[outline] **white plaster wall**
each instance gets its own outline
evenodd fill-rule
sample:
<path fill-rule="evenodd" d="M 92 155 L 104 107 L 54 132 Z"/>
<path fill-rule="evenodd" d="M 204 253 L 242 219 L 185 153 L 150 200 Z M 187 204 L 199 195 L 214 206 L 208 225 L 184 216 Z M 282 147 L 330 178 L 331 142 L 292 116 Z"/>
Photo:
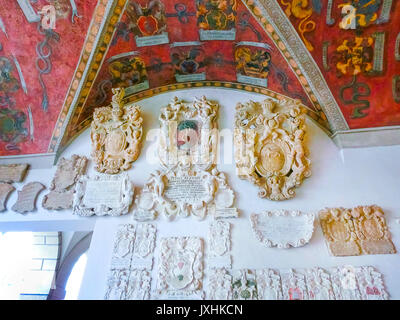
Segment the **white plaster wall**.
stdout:
<path fill-rule="evenodd" d="M 375 266 L 383 273 L 388 292 L 395 299 L 400 299 L 400 254 L 388 255 L 368 255 L 357 257 L 331 257 L 328 252 L 319 223 L 316 223 L 316 230 L 309 244 L 301 248 L 282 250 L 262 246 L 255 238 L 251 230 L 248 217 L 250 213 L 271 209 L 301 210 L 307 212 L 316 212 L 325 207 L 351 207 L 362 205 L 377 204 L 384 209 L 395 246 L 400 250 L 400 225 L 394 221 L 400 217 L 400 165 L 400 146 L 339 150 L 325 133 L 311 121 L 308 121 L 309 129 L 308 137 L 312 163 L 312 174 L 297 191 L 296 198 L 281 203 L 258 198 L 256 187 L 251 184 L 236 177 L 234 163 L 222 163 L 218 166 L 219 170 L 227 173 L 229 180 L 237 195 L 237 206 L 242 213 L 239 219 L 232 219 L 233 268 L 263 268 L 267 267 L 280 269 L 337 266 L 346 264 Z M 85 273 L 80 294 L 80 299 L 102 299 L 104 295 L 114 236 L 119 223 L 133 223 L 132 214 L 122 217 L 85 218 L 74 216 L 69 211 L 53 212 L 42 209 L 38 204 L 39 211 L 24 216 L 11 212 L 0 214 L 0 229 L 58 228 L 62 230 L 88 230 L 92 226 L 94 230 Z M 199 97 L 204 95 L 221 103 L 219 129 L 233 128 L 234 110 L 237 102 L 243 102 L 251 99 L 257 101 L 263 100 L 265 96 L 221 89 L 198 89 L 171 92 L 141 101 L 145 137 L 150 129 L 159 127 L 158 118 L 159 108 L 166 105 L 175 95 L 190 101 L 195 96 Z M 158 231 L 157 239 L 166 236 L 201 236 L 207 244 L 208 225 L 211 217 L 200 222 L 191 217 L 167 223 L 163 216 L 156 220 Z M 129 172 L 132 182 L 139 188 L 143 186 L 151 172 L 157 169 L 159 165 L 148 162 L 149 156 L 154 150 L 154 141 L 145 141 L 141 155 Z M 68 157 L 75 153 L 89 156 L 90 150 L 89 130 L 85 130 L 67 149 L 62 156 Z M 50 170 L 40 169 L 30 171 L 25 182 L 37 180 L 48 186 L 55 171 L 55 167 Z M 153 279 L 153 289 L 155 288 L 159 241 L 157 241 Z M 8 202 L 9 209 L 17 199 L 15 192 Z M 39 204 L 46 192 L 42 192 L 39 198 Z M 93 174 L 93 167 L 90 163 L 89 174 Z M 220 148 L 224 151 L 224 140 Z"/>

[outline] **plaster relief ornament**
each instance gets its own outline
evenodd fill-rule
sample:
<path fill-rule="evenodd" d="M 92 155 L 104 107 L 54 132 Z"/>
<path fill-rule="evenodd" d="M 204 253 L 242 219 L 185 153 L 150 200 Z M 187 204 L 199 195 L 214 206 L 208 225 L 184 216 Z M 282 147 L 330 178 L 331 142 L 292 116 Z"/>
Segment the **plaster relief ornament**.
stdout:
<path fill-rule="evenodd" d="M 260 198 L 267 198 L 271 200 L 286 200 L 295 197 L 294 188 L 300 186 L 304 179 L 311 175 L 310 166 L 310 161 L 307 157 L 308 151 L 305 145 L 304 138 L 306 132 L 305 115 L 305 109 L 299 100 L 293 100 L 285 99 L 278 101 L 267 99 L 262 102 L 255 102 L 251 101 L 244 104 L 239 103 L 236 108 L 235 123 L 235 134 L 234 138 L 237 173 L 240 178 L 248 180 L 260 188 L 259 194 Z"/>
<path fill-rule="evenodd" d="M 374 269 L 373 267 L 369 266 L 365 266 L 361 267 L 358 267 L 356 273 L 358 284 L 359 289 L 361 294 L 362 300 L 389 300 L 389 296 L 385 289 L 382 274 Z"/>
<path fill-rule="evenodd" d="M 337 267 L 331 271 L 331 277 L 332 285 L 334 292 L 336 300 L 361 300 L 361 295 L 358 286 L 356 274 L 356 269 L 352 266 L 345 266 L 341 267 Z"/>
<path fill-rule="evenodd" d="M 321 268 L 317 267 L 316 268 L 308 269 L 305 272 L 308 294 L 310 300 L 335 300 L 335 297 L 330 278 L 330 274 Z"/>
<path fill-rule="evenodd" d="M 309 298 L 306 285 L 306 280 L 304 275 L 292 269 L 288 272 L 281 273 L 282 289 L 284 300 L 308 300 Z"/>
<path fill-rule="evenodd" d="M 38 182 L 31 182 L 23 186 L 22 190 L 18 191 L 18 197 L 17 202 L 13 205 L 12 210 L 21 213 L 31 212 L 36 210 L 36 200 L 38 195 L 41 191 L 45 189 L 45 186 Z"/>
<path fill-rule="evenodd" d="M 0 183 L 0 212 L 5 211 L 6 209 L 6 203 L 7 199 L 11 192 L 12 192 L 16 189 L 13 186 L 7 183 Z"/>
<path fill-rule="evenodd" d="M 208 263 L 211 267 L 218 268 L 224 267 L 231 268 L 231 257 L 230 253 L 231 247 L 231 223 L 224 221 L 214 221 L 210 223 L 209 232 L 209 259 Z"/>
<path fill-rule="evenodd" d="M 237 270 L 233 272 L 233 279 L 232 283 L 233 293 L 233 300 L 257 300 L 258 298 L 257 288 L 256 275 L 252 270 L 243 269 L 241 270 Z"/>
<path fill-rule="evenodd" d="M 338 208 L 327 209 L 320 211 L 320 223 L 331 254 L 335 256 L 354 256 L 364 254 L 392 254 L 397 252 L 391 240 L 391 236 L 385 221 L 384 214 L 380 207 L 374 205 L 372 206 L 360 206 L 352 209 Z"/>
<path fill-rule="evenodd" d="M 131 265 L 131 269 L 144 269 L 151 270 L 153 263 L 153 254 L 155 245 L 156 233 L 156 229 L 155 225 L 148 223 L 142 223 L 137 225 L 136 230 L 136 237 L 134 245 L 133 257 Z"/>
<path fill-rule="evenodd" d="M 87 176 L 81 176 L 76 185 L 74 196 L 73 209 L 73 213 L 82 216 L 90 216 L 94 215 L 101 216 L 107 215 L 116 216 L 127 214 L 133 199 L 134 190 L 127 173 L 126 172 L 118 175 L 97 174 L 94 178 L 90 178 Z"/>
<path fill-rule="evenodd" d="M 227 179 L 224 173 L 219 172 L 216 168 L 208 171 L 203 170 L 196 166 L 179 164 L 173 167 L 164 169 L 151 174 L 150 178 L 144 187 L 141 194 L 135 200 L 136 207 L 134 213 L 134 219 L 141 221 L 154 219 L 159 214 L 163 214 L 167 219 L 171 220 L 176 217 L 186 217 L 192 215 L 199 219 L 205 218 L 206 214 L 210 213 L 216 218 L 225 218 L 238 217 L 238 210 L 233 206 L 235 198 L 233 191 L 227 183 Z"/>
<path fill-rule="evenodd" d="M 149 272 L 145 270 L 131 270 L 130 273 L 126 293 L 125 300 L 146 300 L 150 299 L 150 295 L 151 279 Z"/>
<path fill-rule="evenodd" d="M 73 196 L 75 188 L 75 185 L 80 176 L 85 173 L 88 160 L 85 156 L 72 155 L 71 159 L 62 158 L 59 160 L 56 172 L 49 189 L 52 191 L 49 194 L 45 195 L 42 202 L 42 206 L 46 209 L 51 210 L 67 209 L 72 208 L 73 202 Z"/>
<path fill-rule="evenodd" d="M 118 270 L 120 269 L 114 269 L 116 270 L 111 270 L 107 282 L 107 287 L 104 300 L 125 300 L 130 271 L 126 269 Z"/>
<path fill-rule="evenodd" d="M 258 271 L 257 269 L 256 274 L 258 297 L 259 300 L 283 300 L 283 296 L 282 291 L 280 274 L 276 271 L 271 269 L 263 269 Z"/>
<path fill-rule="evenodd" d="M 129 269 L 131 265 L 131 262 L 133 254 L 135 238 L 135 226 L 131 224 L 123 224 L 119 226 L 114 241 L 113 253 L 111 263 L 111 269 Z"/>
<path fill-rule="evenodd" d="M 211 165 L 216 164 L 218 147 L 218 127 L 217 120 L 219 105 L 208 100 L 204 96 L 200 99 L 196 99 L 191 103 L 186 103 L 175 97 L 171 103 L 162 109 L 159 118 L 161 126 L 161 133 L 159 138 L 158 153 L 162 166 L 173 166 L 179 163 L 188 164 L 195 164 L 204 168 L 209 168 Z"/>
<path fill-rule="evenodd" d="M 312 236 L 314 229 L 314 214 L 307 214 L 297 211 L 275 210 L 277 211 L 266 211 L 260 214 L 251 214 L 250 218 L 252 229 L 258 241 L 268 247 L 272 247 L 276 246 L 279 248 L 302 247 L 309 242 Z"/>
<path fill-rule="evenodd" d="M 161 243 L 160 262 L 158 272 L 157 294 L 162 298 L 179 299 L 203 299 L 202 283 L 203 275 L 203 243 L 202 239 L 195 237 L 173 237 L 169 238 L 162 238 Z"/>
<path fill-rule="evenodd" d="M 11 183 L 18 182 L 22 182 L 28 170 L 29 166 L 28 164 L 11 164 L 9 165 L 0 165 L 0 182 Z"/>
<path fill-rule="evenodd" d="M 209 277 L 208 286 L 208 292 L 207 296 L 209 300 L 232 300 L 233 296 L 232 289 L 232 277 L 225 268 L 213 268 L 209 270 L 208 277 Z"/>
<path fill-rule="evenodd" d="M 113 94 L 112 103 L 112 107 L 103 107 L 95 109 L 91 126 L 92 156 L 93 160 L 96 164 L 95 168 L 98 172 L 110 174 L 115 174 L 130 169 L 132 162 L 136 161 L 140 153 L 141 148 L 142 130 L 142 124 L 143 120 L 140 115 L 140 108 L 134 105 L 130 106 L 124 106 L 123 101 L 125 90 L 120 88 L 112 89 Z"/>

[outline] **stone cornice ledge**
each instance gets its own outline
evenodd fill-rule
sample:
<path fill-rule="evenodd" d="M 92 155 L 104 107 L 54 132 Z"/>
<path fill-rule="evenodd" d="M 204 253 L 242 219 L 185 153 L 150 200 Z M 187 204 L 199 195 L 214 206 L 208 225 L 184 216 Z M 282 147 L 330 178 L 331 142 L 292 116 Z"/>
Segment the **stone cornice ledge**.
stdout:
<path fill-rule="evenodd" d="M 362 129 L 357 129 L 342 131 L 338 131 L 334 133 L 331 137 L 335 143 L 340 149 L 349 148 L 357 148 L 370 147 L 383 146 L 400 145 L 400 126 L 391 126 L 387 127 L 382 127 Z"/>
<path fill-rule="evenodd" d="M 45 153 L 41 154 L 30 154 L 22 155 L 4 156 L 0 156 L 0 165 L 13 164 L 21 164 L 25 163 L 29 164 L 31 169 L 40 169 L 51 168 L 55 162 L 55 158 L 56 154 L 54 153 Z"/>
<path fill-rule="evenodd" d="M 289 20 L 277 2 L 277 0 L 253 0 L 251 2 L 261 9 L 263 15 L 267 21 L 271 24 L 291 55 L 298 65 L 327 117 L 333 132 L 340 131 L 344 131 L 349 129 L 348 125 L 320 70 Z"/>

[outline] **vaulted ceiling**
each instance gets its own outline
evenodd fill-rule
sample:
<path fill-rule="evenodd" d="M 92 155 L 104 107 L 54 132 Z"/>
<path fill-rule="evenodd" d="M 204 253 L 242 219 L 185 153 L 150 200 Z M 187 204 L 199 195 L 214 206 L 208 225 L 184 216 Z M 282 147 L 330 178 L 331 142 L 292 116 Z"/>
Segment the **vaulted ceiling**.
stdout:
<path fill-rule="evenodd" d="M 113 87 L 126 87 L 126 101 L 135 101 L 170 90 L 211 86 L 259 93 L 278 98 L 285 96 L 300 100 L 307 107 L 309 116 L 329 133 L 350 132 L 355 129 L 400 126 L 400 24 L 400 4 L 390 0 L 162 0 L 20 0 L 10 1 L 0 0 L 0 156 L 59 152 L 89 125 L 94 108 L 109 104 Z M 51 8 L 56 12 L 55 29 L 42 27 L 50 24 Z"/>

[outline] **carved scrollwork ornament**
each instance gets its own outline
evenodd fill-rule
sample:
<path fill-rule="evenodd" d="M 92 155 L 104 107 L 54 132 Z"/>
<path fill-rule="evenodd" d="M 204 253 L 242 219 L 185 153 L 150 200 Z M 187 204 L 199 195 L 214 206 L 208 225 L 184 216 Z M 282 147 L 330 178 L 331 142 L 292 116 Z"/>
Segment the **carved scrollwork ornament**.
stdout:
<path fill-rule="evenodd" d="M 300 186 L 305 178 L 311 176 L 310 165 L 311 161 L 307 158 L 309 153 L 304 140 L 306 132 L 305 115 L 305 109 L 299 100 L 293 100 L 285 99 L 278 101 L 267 99 L 261 102 L 250 101 L 244 104 L 239 103 L 236 108 L 234 141 L 235 147 L 235 158 L 238 176 L 251 182 L 260 188 L 259 196 L 273 200 L 286 200 L 295 197 L 294 188 Z"/>
<path fill-rule="evenodd" d="M 96 165 L 95 168 L 98 172 L 110 174 L 115 174 L 129 169 L 132 162 L 136 161 L 140 153 L 141 147 L 141 141 L 143 133 L 142 128 L 142 124 L 143 120 L 140 114 L 140 107 L 135 105 L 125 106 L 122 100 L 125 94 L 124 88 L 113 88 L 112 107 L 103 107 L 95 109 L 91 126 L 91 132 L 92 150 L 91 155 Z"/>
<path fill-rule="evenodd" d="M 212 213 L 215 219 L 238 217 L 238 210 L 234 207 L 235 195 L 232 189 L 228 184 L 226 175 L 215 168 L 205 171 L 194 165 L 184 165 L 180 163 L 168 169 L 158 170 L 150 176 L 150 178 L 144 187 L 141 194 L 135 200 L 136 207 L 133 214 L 135 220 L 142 221 L 155 219 L 157 215 L 162 214 L 170 221 L 176 217 L 185 217 L 192 215 L 200 220 L 205 218 L 208 213 Z"/>

